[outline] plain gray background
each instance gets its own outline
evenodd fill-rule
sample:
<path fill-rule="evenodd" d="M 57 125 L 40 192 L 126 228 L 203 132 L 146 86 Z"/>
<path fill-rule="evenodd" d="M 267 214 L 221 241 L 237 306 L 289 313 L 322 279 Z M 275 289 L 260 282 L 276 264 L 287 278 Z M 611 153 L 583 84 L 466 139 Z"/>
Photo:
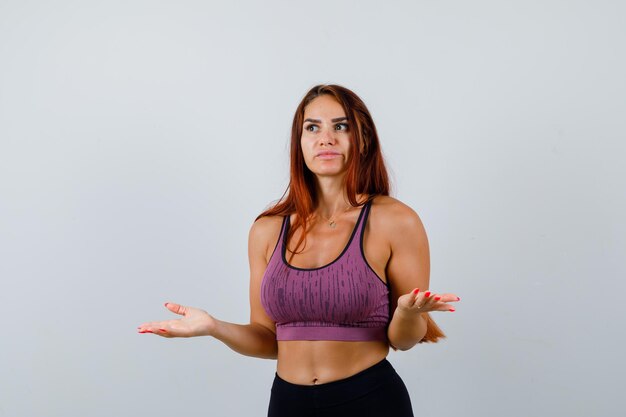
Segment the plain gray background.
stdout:
<path fill-rule="evenodd" d="M 317 83 L 339 83 L 357 91 L 372 111 L 394 182 L 394 195 L 418 211 L 429 234 L 432 256 L 431 290 L 457 292 L 463 298 L 455 313 L 434 315 L 449 337 L 444 342 L 390 354 L 390 360 L 407 383 L 417 416 L 623 416 L 625 379 L 623 306 L 626 272 L 626 168 L 625 4 L 620 1 L 324 1 L 211 2 L 207 1 L 0 1 L 0 416 L 264 416 L 276 362 L 239 356 L 213 339 L 170 340 L 135 333 L 138 323 L 174 317 L 161 305 L 168 300 L 201 307 L 223 320 L 244 323 L 248 317 L 247 234 L 254 218 L 284 191 L 287 181 L 289 128 L 296 105 L 307 90 Z"/>

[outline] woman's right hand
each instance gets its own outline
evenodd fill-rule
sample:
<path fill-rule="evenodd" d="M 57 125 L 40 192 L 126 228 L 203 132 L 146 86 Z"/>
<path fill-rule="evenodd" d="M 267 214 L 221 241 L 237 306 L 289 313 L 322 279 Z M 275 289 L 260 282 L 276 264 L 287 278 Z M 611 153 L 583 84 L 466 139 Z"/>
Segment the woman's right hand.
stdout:
<path fill-rule="evenodd" d="M 151 333 L 166 337 L 188 337 L 213 335 L 212 334 L 217 321 L 205 311 L 197 308 L 185 306 L 173 303 L 165 303 L 165 307 L 172 312 L 184 316 L 180 319 L 155 322 L 149 322 L 141 324 L 138 328 L 138 333 Z"/>

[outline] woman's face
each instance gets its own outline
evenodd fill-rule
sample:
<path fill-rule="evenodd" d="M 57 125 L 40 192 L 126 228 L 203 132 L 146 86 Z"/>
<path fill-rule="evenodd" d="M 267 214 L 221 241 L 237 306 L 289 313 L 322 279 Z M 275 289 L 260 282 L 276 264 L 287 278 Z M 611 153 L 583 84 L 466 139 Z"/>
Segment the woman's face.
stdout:
<path fill-rule="evenodd" d="M 342 106 L 331 95 L 321 95 L 310 102 L 305 108 L 301 145 L 306 165 L 316 176 L 333 176 L 344 173 L 348 163 L 349 154 L 351 143 L 351 135 L 347 118 Z"/>

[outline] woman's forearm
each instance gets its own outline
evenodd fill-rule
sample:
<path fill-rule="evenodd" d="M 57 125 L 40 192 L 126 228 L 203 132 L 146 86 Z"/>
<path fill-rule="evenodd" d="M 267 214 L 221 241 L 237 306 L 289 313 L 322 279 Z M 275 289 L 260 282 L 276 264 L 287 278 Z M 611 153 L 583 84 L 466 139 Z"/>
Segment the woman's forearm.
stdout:
<path fill-rule="evenodd" d="M 235 351 L 243 355 L 269 359 L 276 359 L 277 355 L 277 343 L 275 334 L 269 329 L 259 324 L 253 323 L 245 325 L 231 323 L 215 319 L 215 324 L 211 332 L 211 336 L 221 341 Z"/>
<path fill-rule="evenodd" d="M 409 312 L 396 308 L 388 329 L 388 336 L 390 344 L 394 347 L 400 350 L 407 350 L 411 348 L 421 340 L 425 336 L 427 328 L 427 322 L 426 317 L 419 313 Z"/>

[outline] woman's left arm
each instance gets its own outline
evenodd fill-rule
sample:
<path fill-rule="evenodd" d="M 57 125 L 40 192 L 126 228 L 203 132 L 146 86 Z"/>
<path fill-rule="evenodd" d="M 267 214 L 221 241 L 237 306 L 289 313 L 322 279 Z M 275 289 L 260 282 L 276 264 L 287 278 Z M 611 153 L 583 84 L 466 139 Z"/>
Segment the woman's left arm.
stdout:
<path fill-rule="evenodd" d="M 427 321 L 425 313 L 432 311 L 455 311 L 448 302 L 458 301 L 458 297 L 453 294 L 436 294 L 429 291 L 430 260 L 428 239 L 423 225 L 417 213 L 409 207 L 398 201 L 387 209 L 393 212 L 384 217 L 388 220 L 388 228 L 391 254 L 386 267 L 386 275 L 392 291 L 392 307 L 393 314 L 388 331 L 388 336 L 391 346 L 400 350 L 408 350 L 423 339 L 426 333 Z"/>

